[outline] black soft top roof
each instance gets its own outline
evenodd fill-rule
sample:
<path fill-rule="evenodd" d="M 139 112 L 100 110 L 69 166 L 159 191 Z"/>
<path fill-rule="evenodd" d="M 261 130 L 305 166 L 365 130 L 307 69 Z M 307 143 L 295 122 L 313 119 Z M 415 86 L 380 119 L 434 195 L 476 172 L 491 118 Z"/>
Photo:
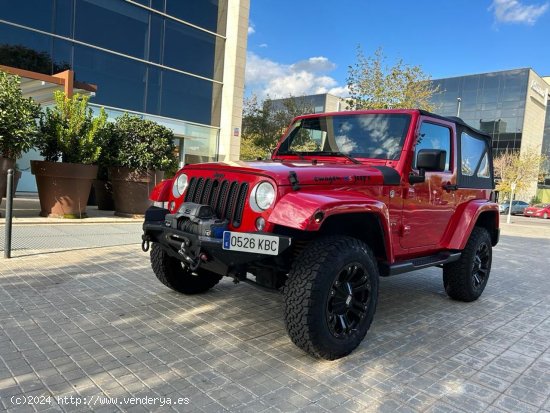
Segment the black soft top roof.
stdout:
<path fill-rule="evenodd" d="M 462 126 L 462 127 L 471 131 L 478 135 L 482 136 L 490 141 L 492 140 L 491 136 L 487 133 L 472 127 L 472 126 L 464 122 L 461 118 L 453 116 L 444 116 L 436 114 L 420 109 L 419 108 L 419 112 L 423 115 L 432 117 L 443 120 L 450 121 Z"/>

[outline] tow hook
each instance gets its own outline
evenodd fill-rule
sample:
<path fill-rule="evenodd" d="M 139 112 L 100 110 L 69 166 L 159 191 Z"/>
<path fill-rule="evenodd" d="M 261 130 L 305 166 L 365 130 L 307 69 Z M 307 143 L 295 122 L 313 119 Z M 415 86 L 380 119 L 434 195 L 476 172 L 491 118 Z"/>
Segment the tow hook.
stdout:
<path fill-rule="evenodd" d="M 182 242 L 180 248 L 178 252 L 184 259 L 190 270 L 193 271 L 197 270 L 199 268 L 201 260 L 199 256 L 198 256 L 194 258 L 190 256 L 186 249 L 186 242 Z"/>
<path fill-rule="evenodd" d="M 149 235 L 144 235 L 146 234 L 142 235 L 142 243 L 141 247 L 143 252 L 145 252 L 149 251 L 150 247 L 150 240 L 151 240 Z"/>

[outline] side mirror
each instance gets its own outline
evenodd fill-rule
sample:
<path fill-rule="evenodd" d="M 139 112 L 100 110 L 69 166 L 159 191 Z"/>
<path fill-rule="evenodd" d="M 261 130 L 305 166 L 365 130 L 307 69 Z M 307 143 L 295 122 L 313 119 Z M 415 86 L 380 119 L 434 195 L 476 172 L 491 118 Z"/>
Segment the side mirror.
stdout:
<path fill-rule="evenodd" d="M 423 149 L 418 152 L 416 166 L 419 170 L 432 171 L 445 171 L 446 151 L 435 149 Z"/>
<path fill-rule="evenodd" d="M 425 181 L 425 171 L 445 171 L 446 151 L 442 150 L 434 149 L 423 149 L 418 152 L 416 162 L 416 167 L 419 171 L 419 175 L 411 174 L 409 176 L 409 184 L 421 183 Z"/>

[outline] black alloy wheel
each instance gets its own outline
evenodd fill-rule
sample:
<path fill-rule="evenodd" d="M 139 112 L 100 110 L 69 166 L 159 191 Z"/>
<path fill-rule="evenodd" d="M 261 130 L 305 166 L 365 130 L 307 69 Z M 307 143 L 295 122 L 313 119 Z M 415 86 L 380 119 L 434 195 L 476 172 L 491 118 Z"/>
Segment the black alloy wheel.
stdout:
<path fill-rule="evenodd" d="M 347 236 L 329 236 L 312 241 L 294 261 L 283 291 L 284 295 L 285 326 L 290 337 L 296 345 L 314 357 L 332 360 L 345 356 L 353 351 L 363 340 L 372 322 L 376 309 L 379 285 L 379 274 L 377 262 L 370 248 L 363 241 Z"/>
<path fill-rule="evenodd" d="M 333 336 L 337 338 L 345 338 L 353 334 L 359 324 L 366 317 L 371 293 L 371 287 L 369 278 L 366 269 L 359 263 L 352 263 L 345 266 L 338 274 L 330 290 L 329 296 L 327 300 L 326 313 L 329 329 Z"/>
<path fill-rule="evenodd" d="M 475 226 L 463 251 L 459 260 L 443 266 L 443 277 L 444 287 L 446 292 L 450 298 L 461 301 L 470 302 L 479 298 L 483 292 L 487 284 L 490 273 L 492 261 L 492 250 L 491 237 L 486 228 Z"/>
<path fill-rule="evenodd" d="M 490 253 L 489 247 L 486 242 L 481 242 L 476 251 L 475 256 L 473 260 L 472 277 L 473 288 L 477 290 L 481 286 L 485 284 L 485 280 L 488 275 L 490 268 Z"/>

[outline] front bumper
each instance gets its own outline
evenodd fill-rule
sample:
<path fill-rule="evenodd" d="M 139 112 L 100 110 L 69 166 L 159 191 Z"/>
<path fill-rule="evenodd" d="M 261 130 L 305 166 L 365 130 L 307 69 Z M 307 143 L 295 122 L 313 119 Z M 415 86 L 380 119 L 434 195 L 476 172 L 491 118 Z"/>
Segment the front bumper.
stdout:
<path fill-rule="evenodd" d="M 152 242 L 157 243 L 171 256 L 189 265 L 193 270 L 199 267 L 225 276 L 233 269 L 243 268 L 249 263 L 267 260 L 277 256 L 245 252 L 241 252 L 223 249 L 222 238 L 207 237 L 182 231 L 176 228 L 172 228 L 165 218 L 169 210 L 152 206 L 146 211 L 142 237 L 144 242 Z M 292 240 L 288 237 L 279 236 L 279 255 L 290 246 Z"/>

